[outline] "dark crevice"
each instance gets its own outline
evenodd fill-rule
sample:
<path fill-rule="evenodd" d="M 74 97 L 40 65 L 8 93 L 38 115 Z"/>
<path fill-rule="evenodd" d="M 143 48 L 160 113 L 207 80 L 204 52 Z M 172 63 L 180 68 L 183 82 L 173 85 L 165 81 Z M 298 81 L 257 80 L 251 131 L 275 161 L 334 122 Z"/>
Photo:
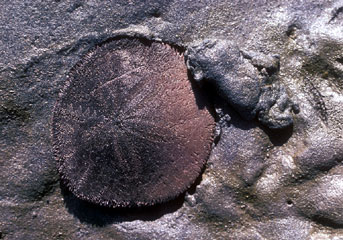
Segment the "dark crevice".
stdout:
<path fill-rule="evenodd" d="M 189 70 L 187 72 L 188 78 L 191 84 L 192 90 L 193 90 L 197 106 L 200 109 L 206 108 L 214 119 L 217 120 L 217 117 L 213 105 L 214 107 L 214 102 L 216 101 L 211 97 L 216 95 L 215 94 L 214 89 L 213 89 L 206 83 L 205 82 L 203 86 L 199 86 L 199 84 L 197 84 Z"/>
<path fill-rule="evenodd" d="M 268 76 L 271 76 L 277 74 L 279 72 L 280 66 L 278 65 L 279 66 L 275 67 L 266 68 L 266 70 L 268 74 Z"/>
<path fill-rule="evenodd" d="M 329 22 L 330 23 L 336 19 L 339 15 L 339 14 L 343 13 L 343 7 L 339 7 L 339 8 L 335 10 L 332 17 Z"/>
<path fill-rule="evenodd" d="M 335 229 L 339 229 L 343 228 L 343 224 L 342 223 L 338 223 L 332 220 L 325 217 L 326 216 L 320 216 L 316 215 L 312 217 L 312 220 L 323 226 L 328 227 Z"/>
<path fill-rule="evenodd" d="M 259 127 L 268 135 L 269 139 L 274 146 L 281 146 L 288 142 L 288 141 L 291 137 L 293 133 L 293 125 L 291 125 L 285 128 L 281 129 L 274 129 L 268 128 L 265 126 L 259 123 Z"/>
<path fill-rule="evenodd" d="M 290 26 L 289 24 L 288 30 L 287 28 L 286 34 L 288 37 L 292 37 L 295 36 L 295 33 L 298 28 L 299 27 L 295 24 L 291 24 Z"/>
<path fill-rule="evenodd" d="M 288 206 L 292 206 L 293 205 L 293 201 L 289 199 L 288 201 L 287 199 L 287 204 Z"/>
<path fill-rule="evenodd" d="M 343 57 L 339 57 L 339 58 L 334 59 L 341 64 L 343 64 Z"/>

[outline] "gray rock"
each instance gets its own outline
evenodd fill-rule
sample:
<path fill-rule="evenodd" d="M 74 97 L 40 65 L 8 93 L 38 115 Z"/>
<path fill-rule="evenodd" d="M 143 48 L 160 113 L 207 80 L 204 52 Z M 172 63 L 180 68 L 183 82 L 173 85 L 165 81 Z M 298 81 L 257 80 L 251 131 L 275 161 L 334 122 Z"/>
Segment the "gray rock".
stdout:
<path fill-rule="evenodd" d="M 278 56 L 272 56 L 254 52 L 247 52 L 240 50 L 237 45 L 225 40 L 211 39 L 207 39 L 202 42 L 193 44 L 187 48 L 185 55 L 187 66 L 193 76 L 194 80 L 202 85 L 207 82 L 215 86 L 215 88 L 222 97 L 239 112 L 241 116 L 248 120 L 252 120 L 257 116 L 258 120 L 263 124 L 273 129 L 280 129 L 288 127 L 293 124 L 292 110 L 297 108 L 288 97 L 284 86 L 277 81 L 280 65 Z"/>
<path fill-rule="evenodd" d="M 187 66 L 196 81 L 201 82 L 207 81 L 213 83 L 217 91 L 231 104 L 247 119 L 253 119 L 255 114 L 254 109 L 257 104 L 260 93 L 260 81 L 257 70 L 253 66 L 243 59 L 239 50 L 234 44 L 224 40 L 216 40 L 208 39 L 198 44 L 188 47 L 185 55 Z"/>

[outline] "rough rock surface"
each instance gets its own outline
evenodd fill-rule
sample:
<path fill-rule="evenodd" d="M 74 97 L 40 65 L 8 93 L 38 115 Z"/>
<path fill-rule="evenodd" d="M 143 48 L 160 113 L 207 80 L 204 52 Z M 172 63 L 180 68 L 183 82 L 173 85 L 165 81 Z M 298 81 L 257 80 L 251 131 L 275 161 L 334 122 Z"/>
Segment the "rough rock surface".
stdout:
<path fill-rule="evenodd" d="M 214 86 L 217 92 L 233 107 L 239 112 L 242 117 L 248 120 L 253 120 L 257 114 L 259 122 L 273 129 L 279 129 L 289 127 L 293 124 L 292 113 L 292 109 L 299 108 L 292 103 L 287 94 L 284 86 L 277 83 L 277 75 L 280 69 L 279 56 L 270 56 L 259 53 L 249 53 L 241 50 L 236 45 L 224 40 L 211 39 L 207 39 L 202 42 L 193 46 L 189 46 L 185 54 L 187 65 L 195 80 L 201 85 L 205 82 Z"/>
<path fill-rule="evenodd" d="M 237 1 L 208 0 L 190 1 L 82 1 L 37 1 L 14 0 L 0 3 L 0 158 L 0 239 L 343 239 L 342 189 L 343 131 L 343 0 L 283 1 L 279 0 Z M 229 51 L 241 51 L 243 58 L 230 58 L 237 72 L 233 73 L 224 68 L 224 74 L 231 74 L 234 87 L 207 88 L 217 112 L 217 137 L 206 169 L 196 185 L 177 199 L 151 208 L 129 209 L 109 209 L 95 206 L 79 200 L 60 185 L 51 145 L 51 122 L 52 110 L 67 73 L 82 56 L 97 44 L 121 33 L 161 40 L 189 50 L 208 39 L 236 46 Z M 272 78 L 271 88 L 263 92 L 255 80 L 253 76 L 272 76 L 276 73 L 267 69 L 277 63 L 277 79 Z M 220 69 L 214 69 L 214 81 L 225 79 Z M 215 55 L 207 58 L 209 66 L 220 59 Z M 257 108 L 262 97 L 264 104 Z M 248 76 L 239 82 L 241 76 Z"/>

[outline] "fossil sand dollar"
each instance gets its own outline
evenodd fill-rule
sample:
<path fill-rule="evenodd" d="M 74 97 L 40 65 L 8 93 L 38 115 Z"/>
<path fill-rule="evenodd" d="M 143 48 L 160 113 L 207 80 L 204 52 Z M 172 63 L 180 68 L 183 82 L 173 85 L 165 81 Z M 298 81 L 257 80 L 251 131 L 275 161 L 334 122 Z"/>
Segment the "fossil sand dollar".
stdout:
<path fill-rule="evenodd" d="M 61 177 L 66 186 L 79 198 L 101 205 L 116 207 L 151 205 L 172 199 L 187 189 L 197 178 L 207 159 L 211 148 L 214 121 L 206 106 L 206 100 L 189 80 L 183 56 L 173 48 L 164 44 L 137 38 L 122 37 L 104 43 L 89 53 L 71 70 L 65 87 L 58 99 L 53 114 L 53 143 Z"/>

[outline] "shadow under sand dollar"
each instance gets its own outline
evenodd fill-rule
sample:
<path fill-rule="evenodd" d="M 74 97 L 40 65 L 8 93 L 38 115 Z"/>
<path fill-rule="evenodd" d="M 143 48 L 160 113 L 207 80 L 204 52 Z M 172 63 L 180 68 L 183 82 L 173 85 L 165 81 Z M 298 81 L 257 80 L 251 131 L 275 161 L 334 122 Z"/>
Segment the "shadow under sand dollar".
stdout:
<path fill-rule="evenodd" d="M 185 199 L 186 192 L 182 193 L 176 198 L 164 203 L 160 203 L 152 206 L 142 207 L 120 208 L 122 207 L 114 208 L 106 207 L 97 205 L 78 198 L 72 193 L 67 189 L 68 188 L 61 183 L 60 182 L 60 186 L 66 208 L 67 208 L 68 212 L 80 220 L 80 222 L 94 225 L 99 227 L 103 227 L 110 224 L 117 223 L 125 222 L 129 222 L 137 220 L 146 221 L 153 221 L 158 219 L 167 214 L 175 212 L 183 206 Z M 195 183 L 188 189 L 188 194 L 194 194 L 196 186 L 202 181 L 201 174 L 197 179 Z"/>

